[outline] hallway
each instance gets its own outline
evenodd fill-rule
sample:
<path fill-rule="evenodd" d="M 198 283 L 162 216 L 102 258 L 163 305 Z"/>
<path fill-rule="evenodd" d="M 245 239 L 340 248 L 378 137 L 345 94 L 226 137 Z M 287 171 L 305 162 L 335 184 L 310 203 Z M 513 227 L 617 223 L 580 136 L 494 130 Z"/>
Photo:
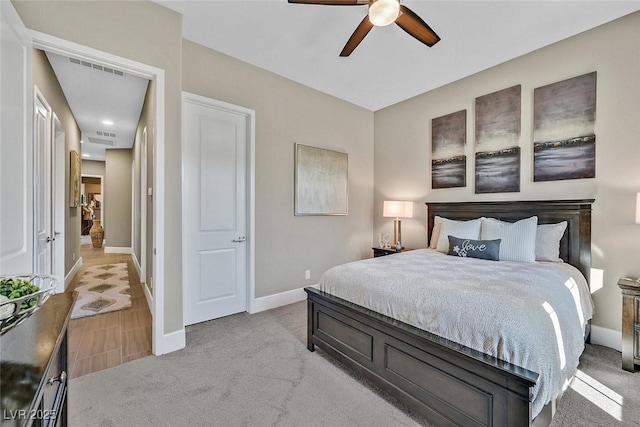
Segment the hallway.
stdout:
<path fill-rule="evenodd" d="M 67 292 L 73 292 L 87 266 L 123 262 L 128 264 L 129 279 L 131 290 L 132 308 L 88 317 L 70 320 L 68 329 L 69 337 L 69 365 L 68 369 L 72 379 L 89 373 L 113 367 L 137 359 L 151 355 L 152 319 L 144 293 L 143 285 L 141 284 L 131 256 L 126 254 L 105 254 L 103 248 L 97 249 L 92 247 L 90 242 L 82 238 L 81 251 L 83 266 L 68 287 Z"/>

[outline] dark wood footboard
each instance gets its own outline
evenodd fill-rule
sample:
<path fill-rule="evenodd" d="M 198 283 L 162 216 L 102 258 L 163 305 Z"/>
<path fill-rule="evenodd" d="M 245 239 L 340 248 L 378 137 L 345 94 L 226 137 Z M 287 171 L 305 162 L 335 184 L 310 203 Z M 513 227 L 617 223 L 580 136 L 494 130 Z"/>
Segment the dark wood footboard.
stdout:
<path fill-rule="evenodd" d="M 313 288 L 305 288 L 308 295 L 308 349 L 313 351 L 315 345 L 356 371 L 414 411 L 437 425 L 478 426 L 530 426 L 532 422 L 531 401 L 531 389 L 537 382 L 538 374 L 495 358 L 411 326 Z"/>

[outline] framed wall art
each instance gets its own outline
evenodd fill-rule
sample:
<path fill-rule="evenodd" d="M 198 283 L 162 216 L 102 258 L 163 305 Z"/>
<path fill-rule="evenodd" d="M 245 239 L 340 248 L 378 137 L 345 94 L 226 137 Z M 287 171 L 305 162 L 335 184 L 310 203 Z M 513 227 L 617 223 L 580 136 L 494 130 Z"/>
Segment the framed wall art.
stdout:
<path fill-rule="evenodd" d="M 69 181 L 70 185 L 69 189 L 69 199 L 70 197 L 69 206 L 73 208 L 79 207 L 81 203 L 81 162 L 80 157 L 77 151 L 71 149 L 70 154 L 70 174 Z"/>
<path fill-rule="evenodd" d="M 348 211 L 348 154 L 341 152 L 295 143 L 295 188 L 294 215 L 347 215 Z"/>
<path fill-rule="evenodd" d="M 466 157 L 465 153 L 466 139 L 466 123 L 467 111 L 463 110 L 433 119 L 432 120 L 432 136 L 431 140 L 432 156 L 432 189 L 462 187 L 466 187 Z"/>
<path fill-rule="evenodd" d="M 595 178 L 595 145 L 596 141 L 595 130 L 596 100 L 596 71 L 576 77 L 534 89 L 534 128 L 533 132 L 534 148 L 534 181 L 546 181 L 591 178 Z"/>
<path fill-rule="evenodd" d="M 476 98 L 475 108 L 476 112 L 475 137 L 475 193 L 492 193 L 519 192 L 521 171 L 520 163 L 521 157 L 519 142 L 521 131 L 521 86 L 518 85 Z"/>

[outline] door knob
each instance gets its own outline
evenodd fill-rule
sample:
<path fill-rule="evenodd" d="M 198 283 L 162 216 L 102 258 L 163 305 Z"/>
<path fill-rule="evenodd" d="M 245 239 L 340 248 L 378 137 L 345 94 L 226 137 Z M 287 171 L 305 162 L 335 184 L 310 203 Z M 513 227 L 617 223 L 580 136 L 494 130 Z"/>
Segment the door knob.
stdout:
<path fill-rule="evenodd" d="M 246 237 L 244 236 L 240 237 L 236 239 L 231 240 L 234 242 L 242 242 L 246 241 Z"/>

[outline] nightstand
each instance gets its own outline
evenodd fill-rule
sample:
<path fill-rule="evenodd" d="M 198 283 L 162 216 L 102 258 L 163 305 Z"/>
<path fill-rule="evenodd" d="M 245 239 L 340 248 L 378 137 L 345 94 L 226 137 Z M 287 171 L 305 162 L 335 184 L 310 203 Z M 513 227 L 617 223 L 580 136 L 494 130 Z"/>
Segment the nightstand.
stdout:
<path fill-rule="evenodd" d="M 388 248 L 372 247 L 374 257 L 386 256 L 387 255 L 394 254 L 399 252 L 403 252 L 412 250 L 413 249 L 405 248 L 403 247 L 401 251 L 398 251 L 394 248 Z"/>
<path fill-rule="evenodd" d="M 622 369 L 629 371 L 634 372 L 634 365 L 640 365 L 640 283 L 632 279 L 622 278 L 617 282 L 621 290 L 623 299 L 622 306 Z"/>

